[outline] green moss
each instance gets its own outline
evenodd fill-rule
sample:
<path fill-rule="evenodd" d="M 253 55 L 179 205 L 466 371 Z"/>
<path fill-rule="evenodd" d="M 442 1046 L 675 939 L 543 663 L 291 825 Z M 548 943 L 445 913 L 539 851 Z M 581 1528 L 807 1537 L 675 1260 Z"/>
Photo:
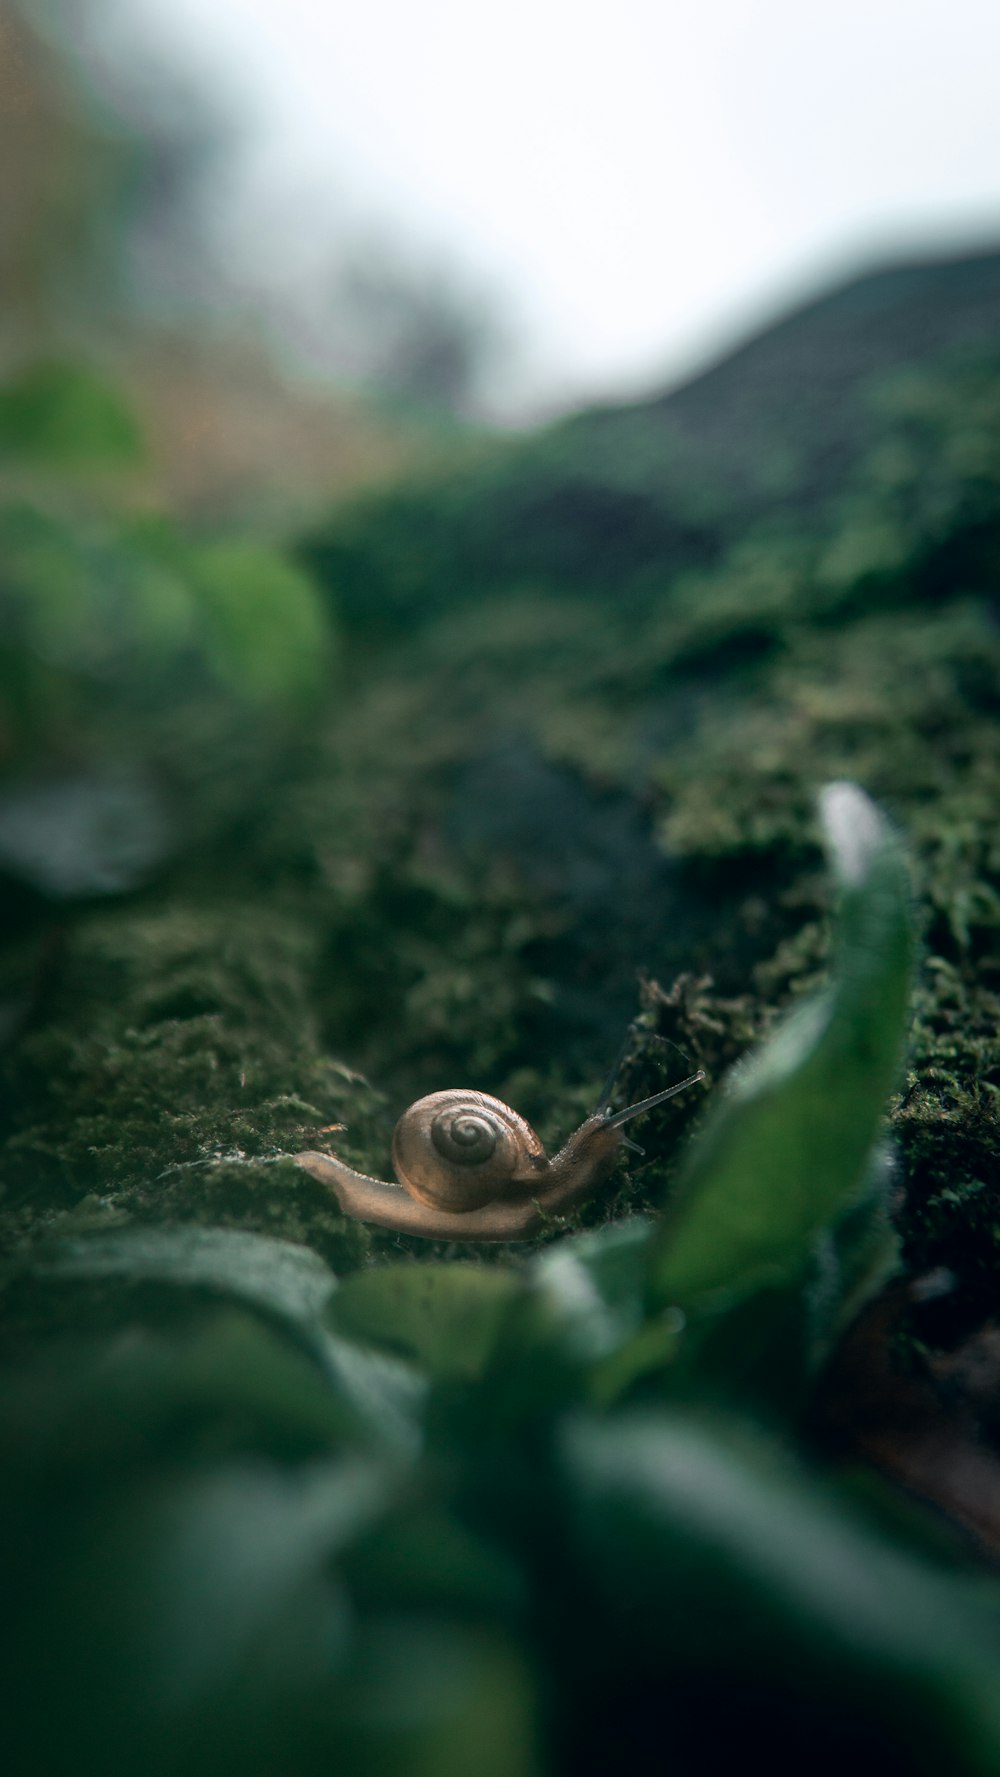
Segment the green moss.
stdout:
<path fill-rule="evenodd" d="M 88 1201 L 143 1219 L 224 1219 L 248 1226 L 269 1226 L 299 1175 L 286 1166 L 281 1196 L 251 1186 L 274 1175 L 257 1167 L 304 1144 L 319 1123 L 334 1120 L 337 1077 L 320 1055 L 306 988 L 316 944 L 291 917 L 262 907 L 227 903 L 104 910 L 79 920 L 67 940 L 55 989 L 8 1059 L 3 1082 L 8 1136 L 5 1152 L 6 1215 L 15 1229 Z"/>

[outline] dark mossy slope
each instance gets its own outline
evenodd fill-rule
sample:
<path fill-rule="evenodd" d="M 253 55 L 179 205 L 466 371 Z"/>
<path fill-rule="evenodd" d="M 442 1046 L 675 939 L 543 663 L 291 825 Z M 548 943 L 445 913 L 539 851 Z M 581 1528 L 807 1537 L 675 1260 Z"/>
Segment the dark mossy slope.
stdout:
<path fill-rule="evenodd" d="M 341 666 L 318 717 L 241 812 L 136 904 L 84 909 L 71 920 L 57 964 L 4 1061 L 6 1225 L 19 1238 L 60 1215 L 227 1222 L 311 1241 L 344 1266 L 396 1242 L 346 1229 L 321 1189 L 281 1157 L 329 1139 L 366 1169 L 385 1173 L 393 1117 L 417 1093 L 464 1082 L 501 1094 L 534 1120 L 546 1141 L 567 1130 L 587 1107 L 631 1017 L 646 1008 L 623 1082 L 636 1095 L 688 1069 L 688 1061 L 645 1040 L 656 1029 L 715 1078 L 825 966 L 828 905 L 812 811 L 820 785 L 845 776 L 862 783 L 910 837 L 924 951 L 908 1081 L 895 1111 L 907 1185 L 898 1210 L 913 1265 L 949 1264 L 978 1291 L 994 1289 L 1000 1264 L 1000 1190 L 995 1149 L 997 1076 L 997 592 L 1000 564 L 1000 256 L 985 256 L 866 277 L 779 324 L 687 388 L 652 403 L 583 415 L 527 442 L 471 452 L 469 467 L 345 512 L 301 547 L 343 627 Z M 677 1099 L 643 1138 L 649 1151 L 594 1215 L 659 1198 L 697 1099 Z"/>
<path fill-rule="evenodd" d="M 930 477 L 935 500 L 906 504 L 906 516 L 924 526 L 940 514 L 939 501 L 962 484 L 965 522 L 971 522 L 979 476 L 995 474 L 983 460 L 937 464 L 929 447 L 942 443 L 937 403 L 976 404 L 982 360 L 996 357 L 1000 286 L 1000 255 L 985 253 L 955 261 L 903 264 L 873 272 L 800 308 L 685 385 L 649 401 L 585 412 L 445 485 L 376 499 L 312 540 L 307 555 L 337 585 L 342 608 L 367 625 L 422 622 L 443 606 L 461 605 L 485 590 L 540 583 L 570 593 L 593 588 L 631 602 L 661 596 L 663 572 L 720 561 L 748 530 L 769 522 L 794 529 L 827 526 L 849 486 L 868 479 L 878 449 L 877 481 L 890 500 L 879 514 L 884 525 L 900 517 L 915 476 Z M 926 388 L 922 376 L 934 365 L 951 387 Z"/>
<path fill-rule="evenodd" d="M 925 947 L 907 1089 L 895 1113 L 910 1187 L 902 1219 L 914 1264 L 942 1262 L 995 1281 L 1000 1230 L 996 1144 L 998 681 L 997 589 L 1000 581 L 1000 257 L 983 256 L 879 271 L 799 311 L 685 388 L 651 403 L 583 416 L 440 485 L 386 500 L 311 542 L 305 554 L 349 614 L 375 669 L 335 744 L 340 770 L 354 778 L 340 815 L 358 823 L 331 855 L 364 859 L 348 891 L 365 910 L 370 977 L 333 996 L 328 1029 L 386 1078 L 428 1087 L 481 1055 L 488 1082 L 536 1097 L 521 1068 L 596 1070 L 635 1000 L 635 971 L 647 970 L 671 993 L 659 1027 L 714 1070 L 822 965 L 825 929 L 811 812 L 819 784 L 853 776 L 886 805 L 913 843 L 917 905 Z"/>

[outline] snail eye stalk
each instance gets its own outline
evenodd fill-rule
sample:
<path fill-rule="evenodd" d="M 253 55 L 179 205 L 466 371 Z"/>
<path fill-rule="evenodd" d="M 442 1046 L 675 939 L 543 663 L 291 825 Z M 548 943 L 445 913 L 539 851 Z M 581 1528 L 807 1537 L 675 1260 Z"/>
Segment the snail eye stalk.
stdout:
<path fill-rule="evenodd" d="M 674 1085 L 616 1113 L 606 1119 L 608 1128 L 619 1127 L 631 1119 L 648 1111 L 706 1077 L 705 1070 L 698 1070 L 695 1074 Z"/>

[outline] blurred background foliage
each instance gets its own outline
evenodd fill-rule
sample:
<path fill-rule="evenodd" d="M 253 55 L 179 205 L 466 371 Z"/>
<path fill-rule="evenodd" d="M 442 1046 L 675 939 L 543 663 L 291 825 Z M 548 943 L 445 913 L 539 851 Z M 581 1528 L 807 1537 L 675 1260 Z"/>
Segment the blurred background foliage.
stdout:
<path fill-rule="evenodd" d="M 997 584 L 1000 567 L 1000 253 L 879 269 L 790 314 L 682 388 L 504 440 L 463 422 L 493 323 L 445 280 L 363 249 L 339 264 L 328 319 L 352 392 L 291 374 L 227 300 L 196 196 L 228 127 L 207 98 L 164 80 L 159 103 L 112 108 L 67 49 L 66 10 L 3 5 L 0 20 L 0 1220 L 6 1252 L 5 1459 L 23 1770 L 226 1771 L 526 1772 L 597 1768 L 657 1737 L 680 1770 L 701 1768 L 737 1735 L 779 1769 L 994 1769 L 998 1730 L 986 1675 L 996 1632 L 996 1596 L 949 1533 L 858 1474 L 822 1478 L 791 1449 L 866 1455 L 995 1552 L 998 1057 Z M 671 1100 L 566 1249 L 457 1255 L 350 1223 L 291 1156 L 329 1140 L 361 1169 L 384 1175 L 394 1117 L 418 1093 L 467 1082 L 515 1103 L 551 1145 L 584 1117 L 630 1023 L 619 1091 L 636 1098 L 698 1065 L 715 1085 L 792 1007 L 808 1013 L 828 966 L 831 901 L 814 801 L 822 783 L 860 781 L 909 839 L 919 960 L 888 1151 L 874 1139 L 902 1040 L 904 894 L 895 875 L 836 981 L 882 980 L 885 1023 L 848 1019 L 841 1050 L 798 1048 L 788 1099 L 760 1108 L 751 1067 L 685 1162 L 698 1095 Z M 715 1248 L 704 1219 L 736 1179 L 753 1187 L 749 1223 L 783 1276 L 734 1288 L 720 1336 L 702 1299 Z M 855 1308 L 902 1266 L 882 1331 L 826 1365 Z M 768 1182 L 823 1177 L 823 1222 L 778 1214 Z"/>

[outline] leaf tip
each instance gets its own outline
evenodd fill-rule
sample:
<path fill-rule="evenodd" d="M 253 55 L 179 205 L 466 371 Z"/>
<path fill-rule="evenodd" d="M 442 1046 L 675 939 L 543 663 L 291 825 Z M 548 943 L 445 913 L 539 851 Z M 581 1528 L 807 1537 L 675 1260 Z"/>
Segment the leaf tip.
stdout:
<path fill-rule="evenodd" d="M 885 823 L 877 808 L 859 786 L 847 779 L 828 784 L 820 794 L 820 812 L 834 866 L 843 884 L 849 888 L 859 887 L 866 879 L 886 837 Z"/>

